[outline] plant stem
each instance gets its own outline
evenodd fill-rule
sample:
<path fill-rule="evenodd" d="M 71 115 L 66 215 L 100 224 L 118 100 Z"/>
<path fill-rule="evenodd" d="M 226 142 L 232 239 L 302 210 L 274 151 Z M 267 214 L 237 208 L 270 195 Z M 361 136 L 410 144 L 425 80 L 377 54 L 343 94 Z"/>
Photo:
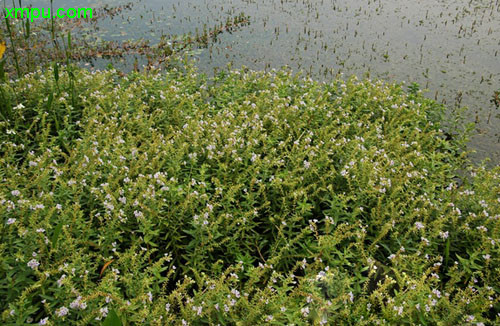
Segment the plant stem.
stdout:
<path fill-rule="evenodd" d="M 15 48 L 15 44 L 14 40 L 10 26 L 9 19 L 8 17 L 5 17 L 5 21 L 7 29 L 11 43 L 12 50 L 13 52 L 16 69 L 18 77 L 21 77 L 21 70 L 20 70 L 18 58 L 16 49 Z"/>

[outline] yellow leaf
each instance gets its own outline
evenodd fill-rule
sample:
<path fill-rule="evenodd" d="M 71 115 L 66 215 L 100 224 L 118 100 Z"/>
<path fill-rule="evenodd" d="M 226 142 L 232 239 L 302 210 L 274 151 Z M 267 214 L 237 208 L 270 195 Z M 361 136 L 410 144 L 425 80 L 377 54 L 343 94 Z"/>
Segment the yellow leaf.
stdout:
<path fill-rule="evenodd" d="M 6 50 L 6 46 L 5 42 L 1 42 L 0 45 L 0 60 L 1 60 Z"/>
<path fill-rule="evenodd" d="M 102 268 L 99 276 L 101 277 L 104 272 L 109 265 L 115 260 L 113 259 L 108 262 L 106 262 Z"/>

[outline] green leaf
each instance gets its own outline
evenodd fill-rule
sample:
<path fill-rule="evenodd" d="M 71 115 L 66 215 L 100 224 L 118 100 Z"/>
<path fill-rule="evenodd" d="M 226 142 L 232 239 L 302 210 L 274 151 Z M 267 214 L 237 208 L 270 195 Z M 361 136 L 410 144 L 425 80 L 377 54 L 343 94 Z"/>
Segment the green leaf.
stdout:
<path fill-rule="evenodd" d="M 67 34 L 68 40 L 68 49 L 71 50 L 72 48 L 71 36 L 71 32 L 68 32 L 68 36 Z"/>
<path fill-rule="evenodd" d="M 0 82 L 5 82 L 6 78 L 5 77 L 5 71 L 4 64 L 5 60 L 0 60 Z M 1 47 L 1 43 L 0 45 Z"/>
<path fill-rule="evenodd" d="M 444 266 L 447 266 L 448 264 L 449 257 L 450 245 L 450 238 L 447 238 L 445 249 L 444 257 L 445 255 L 444 262 Z"/>
<path fill-rule="evenodd" d="M 108 314 L 102 325 L 105 326 L 122 326 L 122 322 L 116 313 L 113 309 L 111 309 Z"/>
<path fill-rule="evenodd" d="M 52 247 L 55 248 L 57 244 L 58 239 L 62 229 L 62 222 L 60 222 L 55 228 L 54 233 L 52 237 Z"/>
<path fill-rule="evenodd" d="M 422 312 L 419 312 L 418 314 L 420 322 L 423 324 L 421 325 L 427 325 L 426 321 L 425 320 Z"/>
<path fill-rule="evenodd" d="M 57 84 L 59 80 L 59 68 L 57 63 L 55 61 L 54 66 L 54 77 Z"/>

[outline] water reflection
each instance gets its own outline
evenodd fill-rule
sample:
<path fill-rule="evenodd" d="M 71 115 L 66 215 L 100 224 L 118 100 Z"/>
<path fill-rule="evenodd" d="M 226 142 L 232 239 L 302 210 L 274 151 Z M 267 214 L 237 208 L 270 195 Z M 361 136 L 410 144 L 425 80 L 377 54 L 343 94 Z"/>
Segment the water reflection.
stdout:
<path fill-rule="evenodd" d="M 385 0 L 189 0 L 144 0 L 134 2 L 131 10 L 101 22 L 94 37 L 109 40 L 122 40 L 142 37 L 157 41 L 161 35 L 173 35 L 202 30 L 204 25 L 210 27 L 242 12 L 251 17 L 251 25 L 235 33 L 221 35 L 217 42 L 196 56 L 200 69 L 210 73 L 217 67 L 225 67 L 229 61 L 236 67 L 243 65 L 253 69 L 270 69 L 287 65 L 298 71 L 302 70 L 320 79 L 327 79 L 340 73 L 362 76 L 368 73 L 371 77 L 394 81 L 417 82 L 430 90 L 428 96 L 446 102 L 451 109 L 456 105 L 468 106 L 470 121 L 476 121 L 477 135 L 471 140 L 471 146 L 478 151 L 476 159 L 491 157 L 496 165 L 500 160 L 500 120 L 491 100 L 494 92 L 500 90 L 500 1 L 474 0 L 427 0 L 407 1 Z M 87 1 L 66 0 L 54 2 L 55 6 L 72 7 L 115 5 L 128 3 L 120 0 L 91 0 Z M 48 1 L 30 1 L 34 5 L 47 6 Z"/>

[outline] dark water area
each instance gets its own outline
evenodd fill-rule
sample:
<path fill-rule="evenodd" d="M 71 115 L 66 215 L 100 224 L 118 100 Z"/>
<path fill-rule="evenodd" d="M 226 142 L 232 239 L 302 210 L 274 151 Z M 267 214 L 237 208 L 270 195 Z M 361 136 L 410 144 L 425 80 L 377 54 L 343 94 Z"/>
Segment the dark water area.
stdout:
<path fill-rule="evenodd" d="M 415 82 L 428 91 L 427 96 L 444 103 L 452 110 L 464 106 L 468 107 L 467 116 L 469 121 L 475 123 L 475 133 L 470 142 L 470 148 L 477 152 L 471 157 L 477 162 L 487 157 L 491 158 L 490 165 L 500 164 L 500 112 L 491 101 L 495 91 L 500 91 L 500 0 L 417 0 L 413 1 L 379 0 L 186 0 L 182 1 L 164 0 L 144 0 L 131 3 L 130 9 L 122 11 L 119 15 L 99 21 L 97 30 L 91 32 L 96 39 L 121 41 L 142 38 L 157 42 L 162 35 L 176 35 L 201 31 L 205 26 L 209 28 L 241 13 L 250 16 L 250 24 L 230 33 L 223 33 L 205 49 L 199 49 L 193 55 L 200 70 L 211 74 L 215 68 L 224 69 L 230 62 L 234 68 L 245 66 L 252 69 L 266 70 L 287 66 L 321 80 L 327 80 L 339 75 L 369 76 L 373 79 L 410 83 Z M 127 4 L 127 1 L 116 0 L 102 1 L 95 0 L 83 1 L 54 1 L 55 7 L 86 7 L 97 8 Z M 22 4 L 48 8 L 50 1 L 29 1 Z"/>

